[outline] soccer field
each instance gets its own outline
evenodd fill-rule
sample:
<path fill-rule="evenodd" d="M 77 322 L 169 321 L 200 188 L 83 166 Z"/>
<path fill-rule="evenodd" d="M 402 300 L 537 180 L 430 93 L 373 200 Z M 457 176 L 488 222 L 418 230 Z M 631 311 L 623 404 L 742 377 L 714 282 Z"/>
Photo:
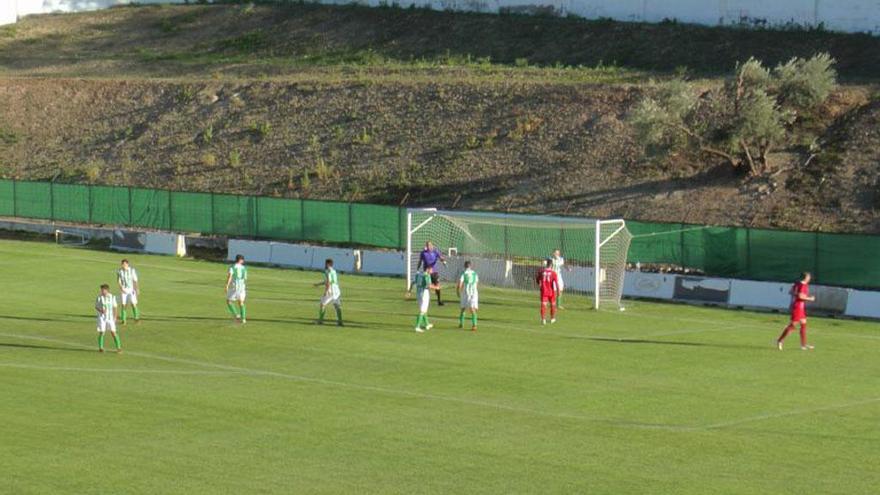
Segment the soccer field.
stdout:
<path fill-rule="evenodd" d="M 535 294 L 482 289 L 479 332 L 457 330 L 457 303 L 430 309 L 434 329 L 420 336 L 413 331 L 417 304 L 403 299 L 402 280 L 340 274 L 347 328 L 315 325 L 320 273 L 250 267 L 248 325 L 233 325 L 224 308 L 224 264 L 151 256 L 129 256 L 142 279 L 142 324 L 121 327 L 124 354 L 97 354 L 93 304 L 100 282 L 112 283 L 121 255 L 31 242 L 1 241 L 0 314 L 0 493 L 208 493 L 759 493 L 876 493 L 880 482 L 880 323 L 812 318 L 809 332 L 816 351 L 800 352 L 795 333 L 781 354 L 770 345 L 785 323 L 785 316 L 631 301 L 626 312 L 589 310 L 587 300 L 570 296 L 557 325 L 539 326 Z"/>

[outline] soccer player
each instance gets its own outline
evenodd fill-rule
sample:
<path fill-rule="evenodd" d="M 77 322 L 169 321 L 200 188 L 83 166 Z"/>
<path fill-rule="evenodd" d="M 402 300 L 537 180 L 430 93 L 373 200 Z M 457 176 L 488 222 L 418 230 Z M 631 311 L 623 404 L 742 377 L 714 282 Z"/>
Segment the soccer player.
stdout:
<path fill-rule="evenodd" d="M 324 292 L 320 302 L 319 317 L 318 324 L 323 324 L 327 306 L 333 303 L 337 319 L 337 326 L 343 326 L 341 304 L 341 292 L 338 283 L 338 277 L 333 265 L 334 263 L 332 259 L 326 259 L 325 264 L 324 277 L 324 281 L 315 285 L 324 285 Z"/>
<path fill-rule="evenodd" d="M 428 320 L 427 314 L 431 297 L 430 290 L 435 290 L 439 291 L 440 286 L 432 281 L 433 268 L 429 266 L 422 271 L 417 272 L 413 285 L 415 286 L 419 309 L 419 313 L 417 317 L 415 329 L 416 333 L 422 333 L 427 330 L 429 330 L 434 327 Z"/>
<path fill-rule="evenodd" d="M 229 267 L 226 284 L 227 302 L 227 306 L 228 310 L 233 317 L 242 324 L 246 324 L 246 308 L 245 304 L 246 292 L 247 270 L 243 255 L 238 254 L 235 258 L 235 263 Z"/>
<path fill-rule="evenodd" d="M 426 272 L 429 267 L 431 270 L 431 285 L 436 287 L 435 291 L 437 296 L 438 305 L 443 306 L 444 304 L 441 297 L 441 292 L 439 284 L 439 273 L 436 266 L 438 261 L 445 265 L 446 261 L 439 249 L 434 246 L 432 241 L 428 240 L 420 256 L 419 262 L 417 266 L 417 270 L 424 269 Z"/>
<path fill-rule="evenodd" d="M 545 267 L 537 273 L 536 280 L 540 287 L 541 303 L 541 307 L 540 311 L 543 326 L 547 324 L 546 315 L 547 307 L 550 307 L 551 324 L 556 322 L 557 299 L 560 292 L 557 273 L 552 269 L 553 260 L 549 258 L 545 260 Z"/>
<path fill-rule="evenodd" d="M 139 323 L 139 311 L 138 307 L 139 283 L 137 271 L 132 267 L 127 259 L 121 260 L 121 267 L 117 272 L 117 280 L 121 293 L 121 319 L 122 325 L 127 325 L 127 304 L 131 305 L 134 318 L 136 323 Z"/>
<path fill-rule="evenodd" d="M 479 279 L 478 275 L 471 267 L 471 261 L 465 261 L 464 266 L 465 270 L 460 277 L 457 286 L 457 292 L 461 300 L 459 320 L 459 328 L 463 328 L 464 324 L 465 312 L 470 311 L 472 327 L 470 331 L 477 331 L 478 285 Z"/>
<path fill-rule="evenodd" d="M 552 269 L 557 275 L 559 291 L 559 295 L 557 301 L 557 305 L 558 309 L 564 309 L 562 305 L 562 298 L 564 290 L 564 281 L 562 275 L 563 268 L 565 264 L 565 260 L 561 255 L 561 251 L 557 248 L 553 253 L 551 258 L 552 262 Z M 567 270 L 571 270 L 566 267 Z"/>
<path fill-rule="evenodd" d="M 111 332 L 116 348 L 117 353 L 121 353 L 121 344 L 116 327 L 116 314 L 117 302 L 115 297 L 110 292 L 110 288 L 108 284 L 104 284 L 100 286 L 100 292 L 96 299 L 95 306 L 97 313 L 98 351 L 104 353 L 104 337 L 107 330 Z"/>
<path fill-rule="evenodd" d="M 811 350 L 815 347 L 807 344 L 807 338 L 806 334 L 807 326 L 807 319 L 805 305 L 807 301 L 815 301 L 815 297 L 809 295 L 809 284 L 811 280 L 811 274 L 805 271 L 801 276 L 800 280 L 794 284 L 790 290 L 792 298 L 790 307 L 791 315 L 790 323 L 786 326 L 777 340 L 776 343 L 778 350 L 783 350 L 783 341 L 794 330 L 796 325 L 800 324 L 800 341 L 802 350 Z"/>

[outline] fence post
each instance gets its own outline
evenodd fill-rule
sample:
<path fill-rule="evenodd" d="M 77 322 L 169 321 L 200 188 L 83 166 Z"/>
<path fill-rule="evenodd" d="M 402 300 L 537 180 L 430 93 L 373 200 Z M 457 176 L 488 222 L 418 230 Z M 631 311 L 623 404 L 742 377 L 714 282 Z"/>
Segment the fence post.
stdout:
<path fill-rule="evenodd" d="M 746 229 L 746 278 L 752 278 L 751 259 L 751 236 L 750 234 L 751 228 L 747 227 Z"/>
<path fill-rule="evenodd" d="M 680 258 L 679 262 L 681 267 L 686 267 L 685 260 L 685 241 L 684 236 L 685 224 L 681 223 L 679 226 L 680 248 Z"/>
<path fill-rule="evenodd" d="M 301 197 L 300 200 L 300 240 L 305 240 L 306 236 L 305 227 L 305 202 Z"/>
<path fill-rule="evenodd" d="M 167 230 L 173 231 L 174 222 L 173 221 L 173 210 L 172 197 L 174 193 L 169 190 L 168 193 L 168 206 L 167 204 L 168 209 L 169 229 Z"/>
<path fill-rule="evenodd" d="M 255 238 L 259 236 L 260 229 L 259 228 L 259 207 L 260 201 L 258 196 L 251 196 L 253 203 L 253 237 Z"/>
<path fill-rule="evenodd" d="M 353 234 L 352 229 L 353 223 L 352 219 L 353 209 L 353 203 L 349 202 L 348 205 L 348 217 L 349 243 L 350 245 L 353 241 Z"/>
<path fill-rule="evenodd" d="M 50 181 L 50 218 L 54 223 L 55 219 L 55 215 L 54 208 L 55 204 L 54 199 L 54 181 Z"/>

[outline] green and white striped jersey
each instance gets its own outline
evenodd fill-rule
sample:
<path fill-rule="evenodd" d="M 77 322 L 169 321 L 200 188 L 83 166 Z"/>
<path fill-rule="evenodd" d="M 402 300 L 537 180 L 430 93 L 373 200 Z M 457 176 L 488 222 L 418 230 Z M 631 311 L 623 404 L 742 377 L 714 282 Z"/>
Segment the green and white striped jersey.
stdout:
<path fill-rule="evenodd" d="M 554 257 L 551 259 L 552 263 L 552 270 L 558 274 L 556 275 L 561 275 L 563 267 L 565 263 L 564 258 L 560 256 L 561 257 Z"/>
<path fill-rule="evenodd" d="M 241 290 L 245 288 L 246 284 L 247 276 L 247 269 L 245 265 L 241 264 L 235 264 L 229 267 L 228 273 L 232 278 L 232 287 L 237 290 Z"/>
<path fill-rule="evenodd" d="M 466 294 L 471 296 L 477 293 L 477 287 L 479 280 L 478 274 L 474 271 L 468 267 L 462 274 L 460 278 L 460 282 L 463 286 L 464 291 Z"/>
<path fill-rule="evenodd" d="M 99 316 L 103 316 L 107 320 L 111 320 L 115 319 L 115 309 L 117 305 L 116 298 L 111 294 L 105 295 L 99 294 L 95 303 L 95 308 Z"/>
<path fill-rule="evenodd" d="M 329 282 L 331 289 L 338 288 L 338 278 L 337 273 L 335 269 L 330 267 L 325 270 L 324 274 L 325 278 L 325 282 Z"/>
<path fill-rule="evenodd" d="M 117 275 L 118 281 L 121 287 L 126 289 L 130 289 L 134 287 L 134 283 L 138 281 L 138 276 L 136 270 L 132 267 L 129 266 L 129 268 L 121 268 L 117 271 Z"/>
<path fill-rule="evenodd" d="M 417 293 L 421 293 L 429 288 L 431 282 L 430 275 L 424 272 L 417 272 L 414 279 L 414 286 Z"/>

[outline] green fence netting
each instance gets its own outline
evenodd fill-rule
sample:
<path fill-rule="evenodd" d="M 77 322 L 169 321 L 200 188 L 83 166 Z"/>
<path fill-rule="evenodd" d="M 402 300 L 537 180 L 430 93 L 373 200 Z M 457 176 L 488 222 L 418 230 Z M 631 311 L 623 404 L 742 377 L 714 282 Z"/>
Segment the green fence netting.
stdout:
<path fill-rule="evenodd" d="M 405 244 L 406 239 L 400 239 L 400 221 L 399 208 L 386 206 L 365 204 L 351 204 L 351 242 L 358 244 L 395 248 Z"/>
<path fill-rule="evenodd" d="M 351 233 L 350 204 L 325 201 L 303 201 L 303 220 L 302 227 L 304 239 L 333 243 L 352 243 Z"/>
<path fill-rule="evenodd" d="M 170 217 L 171 229 L 176 231 L 204 233 L 208 234 L 213 232 L 213 221 L 212 194 L 205 193 L 172 192 L 170 202 Z"/>
<path fill-rule="evenodd" d="M 0 180 L 0 215 L 7 216 L 15 216 L 15 210 L 14 193 L 15 185 L 14 181 L 8 180 Z"/>
<path fill-rule="evenodd" d="M 131 225 L 141 227 L 167 230 L 171 230 L 171 219 L 170 214 L 171 210 L 170 195 L 170 191 L 160 190 L 131 188 Z"/>
<path fill-rule="evenodd" d="M 132 204 L 130 200 L 130 192 L 129 188 L 120 187 L 98 186 L 91 187 L 90 204 L 91 223 L 110 225 L 128 225 L 132 224 L 131 210 Z"/>
<path fill-rule="evenodd" d="M 90 223 L 90 206 L 89 195 L 92 193 L 90 187 L 81 185 L 56 184 L 51 186 L 51 200 L 52 218 L 56 220 L 83 223 Z"/>
<path fill-rule="evenodd" d="M 262 197 L 257 197 L 256 202 L 256 237 L 274 239 L 303 240 L 302 219 L 302 200 Z"/>
<path fill-rule="evenodd" d="M 15 194 L 15 216 L 28 218 L 43 219 L 52 219 L 52 213 L 51 188 L 51 183 L 29 182 L 16 182 L 14 190 Z"/>
<path fill-rule="evenodd" d="M 149 228 L 153 229 L 270 239 L 364 245 L 400 249 L 406 244 L 406 208 L 325 201 L 183 192 L 137 188 L 77 185 L 5 180 L 0 180 L 0 215 L 4 216 Z M 791 280 L 804 270 L 813 271 L 819 283 L 856 287 L 880 288 L 880 236 L 817 233 L 629 221 L 627 225 L 634 237 L 629 252 L 629 262 L 647 264 L 669 264 L 700 270 L 708 275 L 763 280 Z M 491 250 L 513 256 L 542 256 L 559 246 L 569 255 L 592 247 L 590 235 L 564 231 L 545 233 L 538 238 L 527 228 L 480 224 L 474 226 Z M 577 256 L 588 258 L 589 252 Z"/>
<path fill-rule="evenodd" d="M 237 235 L 251 237 L 257 236 L 256 220 L 257 202 L 255 197 L 217 194 L 213 195 L 212 212 L 213 224 L 212 233 L 226 235 Z"/>

